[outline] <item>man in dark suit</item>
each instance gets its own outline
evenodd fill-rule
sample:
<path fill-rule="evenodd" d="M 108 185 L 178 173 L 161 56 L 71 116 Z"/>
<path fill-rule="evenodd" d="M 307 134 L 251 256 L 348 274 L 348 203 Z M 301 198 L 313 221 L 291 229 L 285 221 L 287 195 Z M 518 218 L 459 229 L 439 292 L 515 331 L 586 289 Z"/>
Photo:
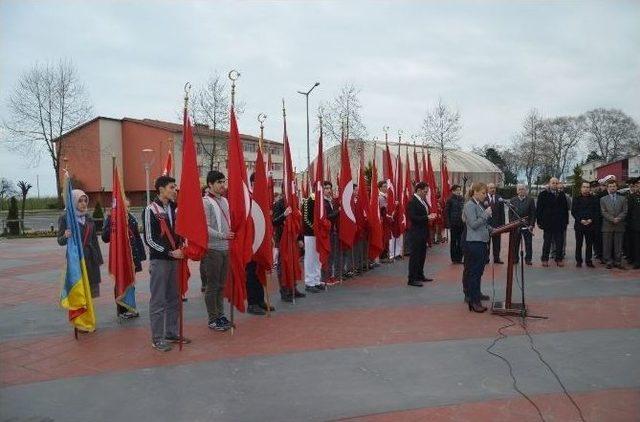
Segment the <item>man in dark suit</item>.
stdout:
<path fill-rule="evenodd" d="M 581 185 L 580 195 L 573 200 L 571 212 L 575 220 L 574 228 L 576 243 L 575 252 L 576 266 L 581 267 L 583 262 L 582 257 L 582 250 L 583 240 L 586 244 L 585 255 L 586 266 L 593 268 L 594 266 L 592 260 L 593 239 L 595 234 L 594 230 L 597 217 L 599 213 L 599 200 L 590 193 L 590 183 L 585 181 Z"/>
<path fill-rule="evenodd" d="M 640 178 L 635 178 L 633 181 L 635 191 L 627 196 L 628 211 L 626 221 L 627 228 L 630 232 L 633 256 L 633 269 L 640 269 Z"/>
<path fill-rule="evenodd" d="M 543 244 L 541 261 L 544 267 L 548 267 L 549 256 L 552 241 L 554 245 L 555 259 L 557 265 L 563 267 L 564 232 L 568 223 L 569 206 L 565 194 L 558 191 L 558 179 L 554 177 L 549 180 L 548 188 L 539 194 L 536 212 L 536 219 L 540 228 L 543 230 Z"/>
<path fill-rule="evenodd" d="M 407 216 L 411 223 L 411 227 L 407 232 L 411 246 L 411 253 L 409 263 L 408 285 L 419 287 L 423 287 L 423 282 L 428 282 L 433 280 L 424 276 L 424 266 L 426 258 L 427 244 L 429 235 L 428 224 L 429 220 L 433 219 L 435 215 L 429 213 L 429 209 L 426 200 L 427 186 L 425 182 L 420 182 L 415 185 L 415 193 L 408 204 L 407 211 Z"/>
<path fill-rule="evenodd" d="M 505 224 L 505 215 L 504 206 L 501 196 L 496 193 L 496 187 L 494 183 L 489 183 L 487 186 L 487 195 L 485 201 L 485 208 L 489 206 L 492 210 L 492 214 L 487 223 L 493 228 L 499 227 Z M 500 259 L 501 245 L 501 236 L 491 236 L 490 241 L 491 248 L 493 255 L 493 261 L 497 264 L 503 264 L 504 262 Z"/>
<path fill-rule="evenodd" d="M 444 212 L 445 220 L 445 227 L 450 230 L 450 256 L 452 262 L 458 264 L 462 263 L 463 256 L 461 243 L 464 226 L 462 219 L 462 212 L 464 205 L 464 199 L 462 196 L 462 188 L 458 185 L 453 185 L 451 190 L 452 192 L 451 196 L 447 199 Z"/>

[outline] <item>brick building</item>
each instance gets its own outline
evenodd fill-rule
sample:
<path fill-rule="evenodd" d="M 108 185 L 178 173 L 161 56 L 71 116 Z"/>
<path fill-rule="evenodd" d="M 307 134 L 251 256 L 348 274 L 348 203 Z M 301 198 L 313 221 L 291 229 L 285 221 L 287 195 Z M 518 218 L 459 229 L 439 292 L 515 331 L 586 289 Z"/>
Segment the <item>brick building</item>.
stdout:
<path fill-rule="evenodd" d="M 181 169 L 182 147 L 182 125 L 163 121 L 147 119 L 97 117 L 65 133 L 59 142 L 60 155 L 74 182 L 74 186 L 84 190 L 90 197 L 90 206 L 93 207 L 98 200 L 103 206 L 111 203 L 112 177 L 112 157 L 115 157 L 123 182 L 125 191 L 134 206 L 142 206 L 146 201 L 146 190 L 145 163 L 150 163 L 150 179 L 151 191 L 153 196 L 153 180 L 161 174 L 169 151 L 173 151 L 173 174 L 179 184 Z M 210 168 L 217 169 L 226 173 L 226 153 L 229 134 L 224 131 L 214 131 L 205 125 L 195 125 L 194 130 L 194 140 L 197 146 L 198 164 L 202 183 L 204 187 L 206 175 Z M 263 150 L 266 158 L 269 151 L 272 156 L 272 168 L 275 187 L 280 186 L 282 179 L 283 147 L 282 143 L 264 139 Z M 245 160 L 249 172 L 254 168 L 259 139 L 253 136 L 241 134 Z"/>

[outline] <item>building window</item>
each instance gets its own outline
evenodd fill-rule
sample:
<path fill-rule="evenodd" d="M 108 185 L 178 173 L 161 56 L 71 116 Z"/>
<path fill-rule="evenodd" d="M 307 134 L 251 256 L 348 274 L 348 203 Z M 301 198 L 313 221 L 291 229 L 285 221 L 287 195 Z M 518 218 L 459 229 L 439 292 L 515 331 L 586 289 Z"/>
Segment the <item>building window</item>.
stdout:
<path fill-rule="evenodd" d="M 256 144 L 251 142 L 243 142 L 243 150 L 246 152 L 256 152 Z"/>
<path fill-rule="evenodd" d="M 282 163 L 272 163 L 271 170 L 275 170 L 279 171 L 282 170 L 283 166 Z"/>

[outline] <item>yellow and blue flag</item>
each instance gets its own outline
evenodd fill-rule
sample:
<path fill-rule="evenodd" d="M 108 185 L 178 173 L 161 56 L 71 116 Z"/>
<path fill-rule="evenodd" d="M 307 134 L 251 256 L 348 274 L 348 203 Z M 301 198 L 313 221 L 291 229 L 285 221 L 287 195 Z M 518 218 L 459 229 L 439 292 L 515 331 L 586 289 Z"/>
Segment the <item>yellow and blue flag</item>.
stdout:
<path fill-rule="evenodd" d="M 79 225 L 77 221 L 75 207 L 72 202 L 72 185 L 70 180 L 67 176 L 65 184 L 66 224 L 72 235 L 67 240 L 65 277 L 61 292 L 60 303 L 61 307 L 67 309 L 69 314 L 69 320 L 76 329 L 83 331 L 91 332 L 95 330 L 96 322 L 87 272 L 83 250 L 82 240 Z"/>

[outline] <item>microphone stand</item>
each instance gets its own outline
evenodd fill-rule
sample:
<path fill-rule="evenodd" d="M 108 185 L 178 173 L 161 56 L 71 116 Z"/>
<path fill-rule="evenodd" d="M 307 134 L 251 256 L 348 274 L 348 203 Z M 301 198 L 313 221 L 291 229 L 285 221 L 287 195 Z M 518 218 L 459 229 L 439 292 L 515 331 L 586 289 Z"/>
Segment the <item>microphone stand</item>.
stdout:
<path fill-rule="evenodd" d="M 525 318 L 547 319 L 549 318 L 545 316 L 529 315 L 526 310 L 525 301 L 525 293 L 524 258 L 524 240 L 523 231 L 530 229 L 522 227 L 519 234 L 520 237 L 519 241 L 520 245 L 520 262 L 521 284 L 520 282 L 522 304 L 521 309 L 521 317 L 523 325 L 525 324 Z M 498 201 L 506 204 L 508 208 L 512 211 L 520 221 L 523 217 L 520 216 L 515 207 L 510 201 L 507 201 L 502 198 Z"/>

